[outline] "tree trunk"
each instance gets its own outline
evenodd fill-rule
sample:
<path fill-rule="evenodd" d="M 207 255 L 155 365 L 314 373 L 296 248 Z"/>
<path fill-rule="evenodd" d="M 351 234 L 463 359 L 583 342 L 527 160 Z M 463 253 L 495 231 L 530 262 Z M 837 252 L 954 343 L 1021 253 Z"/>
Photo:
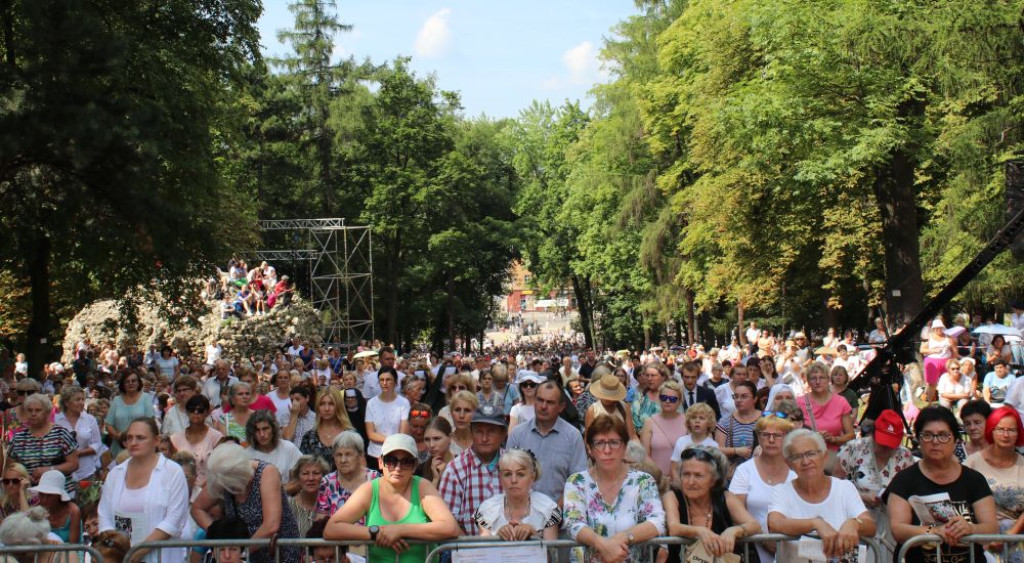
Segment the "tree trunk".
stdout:
<path fill-rule="evenodd" d="M 895 315 L 898 323 L 909 321 L 922 309 L 924 296 L 920 262 L 919 234 L 914 183 L 917 163 L 910 152 L 913 148 L 904 146 L 894 151 L 890 159 L 878 172 L 873 188 L 882 219 L 882 235 L 885 258 L 885 297 L 890 315 Z M 913 99 L 902 102 L 898 110 L 898 116 L 906 120 L 917 119 L 924 114 L 925 106 L 924 100 Z"/>
<path fill-rule="evenodd" d="M 737 337 L 739 342 L 742 347 L 746 348 L 749 345 L 746 341 L 744 325 L 745 325 L 744 318 L 745 309 L 742 302 L 737 303 L 737 316 L 738 314 L 737 323 Z M 727 339 L 728 341 L 728 334 Z"/>
<path fill-rule="evenodd" d="M 691 346 L 694 344 L 698 329 L 696 320 L 694 303 L 695 297 L 694 292 L 687 288 L 684 292 L 684 296 L 686 304 L 686 310 L 687 316 L 686 320 L 687 328 L 687 344 Z"/>
<path fill-rule="evenodd" d="M 34 238 L 28 255 L 27 266 L 30 285 L 31 309 L 31 318 L 27 330 L 27 340 L 26 345 L 30 376 L 38 379 L 47 360 L 50 347 L 48 341 L 51 325 L 50 302 L 49 288 L 50 284 L 49 268 L 50 252 L 50 241 L 39 232 Z"/>
<path fill-rule="evenodd" d="M 451 349 L 455 349 L 456 336 L 454 295 L 455 287 L 454 280 L 451 275 L 446 275 L 446 309 L 447 331 L 448 338 L 450 343 Z"/>
<path fill-rule="evenodd" d="M 581 327 L 584 335 L 587 348 L 594 348 L 593 324 L 592 309 L 589 296 L 589 280 L 582 279 L 574 273 L 571 277 L 571 281 L 576 299 L 580 317 Z"/>
<path fill-rule="evenodd" d="M 17 63 L 17 51 L 15 43 L 14 26 L 13 0 L 0 0 L 0 26 L 3 38 L 3 45 L 5 53 L 5 62 L 9 69 L 13 71 L 16 67 Z"/>

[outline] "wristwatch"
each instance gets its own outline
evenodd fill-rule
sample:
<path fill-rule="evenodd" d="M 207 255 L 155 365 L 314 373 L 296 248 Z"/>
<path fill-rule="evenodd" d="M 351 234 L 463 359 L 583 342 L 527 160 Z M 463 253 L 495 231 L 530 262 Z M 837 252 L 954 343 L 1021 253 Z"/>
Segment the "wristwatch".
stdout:
<path fill-rule="evenodd" d="M 377 525 L 373 525 L 368 528 L 369 533 L 370 535 L 370 539 L 371 541 L 375 541 L 378 534 L 381 528 Z"/>
<path fill-rule="evenodd" d="M 629 545 L 633 544 L 635 539 L 634 535 L 631 531 L 627 535 L 627 541 Z"/>

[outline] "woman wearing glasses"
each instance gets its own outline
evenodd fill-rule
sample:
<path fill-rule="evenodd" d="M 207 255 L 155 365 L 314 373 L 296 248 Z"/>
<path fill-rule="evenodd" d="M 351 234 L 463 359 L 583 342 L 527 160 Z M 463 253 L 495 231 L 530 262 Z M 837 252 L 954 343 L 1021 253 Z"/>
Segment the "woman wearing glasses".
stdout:
<path fill-rule="evenodd" d="M 729 462 L 719 449 L 705 446 L 692 446 L 682 451 L 679 473 L 676 477 L 681 487 L 664 496 L 668 535 L 698 539 L 712 556 L 719 557 L 736 549 L 736 539 L 761 532 L 761 526 L 744 505 L 742 499 L 725 488 L 726 475 L 729 469 Z M 679 561 L 680 546 L 672 546 L 669 550 L 669 561 Z"/>
<path fill-rule="evenodd" d="M 822 541 L 823 556 L 849 558 L 852 550 L 855 559 L 859 538 L 874 536 L 876 525 L 852 483 L 825 474 L 826 446 L 821 434 L 805 429 L 798 429 L 787 434 L 783 441 L 782 452 L 790 467 L 796 474 L 796 478 L 773 489 L 767 517 L 769 532 L 796 536 L 815 533 Z M 778 543 L 778 561 L 801 562 L 809 560 L 799 556 L 796 542 L 787 541 Z"/>
<path fill-rule="evenodd" d="M 688 433 L 684 418 L 680 410 L 682 403 L 682 391 L 680 385 L 672 380 L 662 384 L 659 390 L 659 399 L 661 411 L 657 414 L 648 418 L 645 422 L 640 437 L 646 451 L 647 456 L 651 458 L 664 475 L 669 475 L 671 470 L 673 448 L 679 439 Z"/>
<path fill-rule="evenodd" d="M 50 421 L 50 417 L 52 405 L 46 395 L 36 393 L 25 398 L 23 404 L 25 418 L 23 420 L 28 429 L 19 432 L 11 439 L 8 452 L 11 460 L 16 461 L 25 466 L 33 483 L 37 483 L 45 472 L 56 469 L 65 475 L 65 490 L 74 497 L 76 489 L 75 481 L 70 477 L 79 465 L 77 440 L 71 431 Z"/>
<path fill-rule="evenodd" d="M 401 563 L 421 563 L 426 560 L 428 545 L 409 545 L 405 540 L 412 539 L 438 541 L 457 537 L 461 531 L 450 510 L 433 485 L 427 480 L 414 475 L 417 463 L 417 449 L 413 438 L 405 434 L 391 434 L 383 443 L 381 449 L 381 468 L 383 476 L 361 485 L 350 498 L 330 519 L 324 531 L 324 540 L 368 540 L 375 543 L 369 550 L 369 562 L 388 562 L 397 561 Z M 366 526 L 358 524 L 365 518 Z"/>
<path fill-rule="evenodd" d="M 760 455 L 738 466 L 729 485 L 729 489 L 743 504 L 752 516 L 759 524 L 761 530 L 767 530 L 767 518 L 773 490 L 780 485 L 793 480 L 797 476 L 788 466 L 782 452 L 782 446 L 785 436 L 794 429 L 793 423 L 780 412 L 768 412 L 756 422 L 755 429 L 761 449 Z M 769 563 L 774 561 L 776 548 L 775 542 L 755 544 L 761 563 Z"/>
<path fill-rule="evenodd" d="M 629 439 L 626 421 L 614 416 L 600 414 L 587 428 L 585 438 L 588 453 L 594 464 L 589 470 L 571 475 L 566 482 L 564 498 L 564 527 L 571 538 L 589 548 L 588 562 L 595 563 L 629 560 L 642 561 L 640 544 L 665 532 L 665 514 L 656 481 L 650 474 L 629 468 L 625 461 L 626 445 Z"/>
<path fill-rule="evenodd" d="M 1024 446 L 1024 428 L 1017 410 L 1012 407 L 1000 407 L 992 412 L 987 419 L 985 430 L 988 446 L 983 450 L 970 455 L 963 464 L 979 472 L 987 478 L 995 499 L 1000 533 L 1019 534 L 1024 528 L 1024 463 L 1024 457 L 1017 453 L 1016 447 Z M 1024 559 L 1016 545 L 1011 560 L 1016 562 Z"/>
<path fill-rule="evenodd" d="M 742 381 L 736 385 L 732 396 L 735 407 L 735 412 L 719 421 L 716 428 L 716 439 L 722 452 L 727 455 L 733 467 L 751 458 L 755 445 L 754 427 L 761 413 L 756 408 L 757 389 L 754 383 L 747 381 Z"/>
<path fill-rule="evenodd" d="M 853 410 L 848 401 L 840 395 L 833 393 L 830 384 L 828 366 L 820 362 L 814 362 L 807 369 L 807 381 L 811 391 L 800 398 L 799 403 L 804 415 L 804 426 L 820 434 L 826 444 L 828 451 L 833 453 L 827 454 L 828 464 L 826 471 L 834 471 L 835 455 L 841 446 L 854 438 Z"/>
<path fill-rule="evenodd" d="M 333 450 L 334 463 L 337 470 L 324 476 L 320 483 L 317 496 L 316 510 L 319 515 L 326 518 L 334 514 L 352 495 L 355 490 L 361 485 L 380 476 L 379 472 L 375 469 L 367 468 L 364 463 L 365 457 L 364 442 L 358 434 L 350 431 L 341 433 L 334 439 Z"/>
<path fill-rule="evenodd" d="M 457 394 L 463 391 L 469 391 L 475 394 L 475 386 L 471 375 L 467 373 L 458 373 L 444 379 L 444 385 L 445 395 L 448 404 L 441 408 L 438 412 L 438 416 L 447 419 L 454 427 L 455 423 L 451 413 L 451 404 Z M 429 398 L 426 402 L 430 402 Z"/>
<path fill-rule="evenodd" d="M 183 430 L 172 435 L 170 439 L 173 446 L 178 452 L 187 451 L 193 455 L 196 463 L 196 484 L 201 487 L 206 481 L 206 474 L 207 460 L 210 454 L 224 436 L 206 423 L 210 408 L 210 402 L 204 395 L 196 394 L 191 397 L 185 405 L 188 416 L 188 426 Z"/>
<path fill-rule="evenodd" d="M 534 403 L 538 385 L 544 381 L 544 378 L 532 371 L 524 371 L 519 374 L 518 381 L 519 392 L 521 399 L 519 403 L 512 407 L 510 414 L 509 433 L 518 424 L 531 421 L 535 418 Z"/>
<path fill-rule="evenodd" d="M 940 406 L 930 406 L 921 410 L 914 422 L 914 430 L 921 443 L 921 461 L 895 476 L 883 496 L 887 506 L 894 538 L 898 543 L 922 534 L 937 534 L 943 538 L 942 552 L 944 561 L 967 560 L 973 549 L 975 560 L 983 560 L 983 553 L 980 543 L 969 547 L 958 545 L 960 537 L 971 534 L 996 534 L 999 528 L 994 497 L 984 475 L 960 464 L 954 456 L 955 443 L 960 439 L 958 422 L 950 410 Z M 945 493 L 949 498 L 935 522 L 926 524 L 919 520 L 908 500 L 911 496 L 921 496 Z M 908 551 L 906 561 L 913 563 L 938 560 L 935 548 L 914 547 Z"/>

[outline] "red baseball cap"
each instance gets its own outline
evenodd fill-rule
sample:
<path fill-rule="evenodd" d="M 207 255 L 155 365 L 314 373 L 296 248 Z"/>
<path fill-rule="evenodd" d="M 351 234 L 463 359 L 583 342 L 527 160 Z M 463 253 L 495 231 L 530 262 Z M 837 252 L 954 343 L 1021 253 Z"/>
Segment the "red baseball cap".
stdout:
<path fill-rule="evenodd" d="M 883 446 L 891 448 L 895 448 L 900 446 L 902 442 L 904 434 L 904 428 L 903 421 L 899 414 L 892 410 L 888 409 L 882 411 L 875 420 L 874 437 L 875 442 Z"/>

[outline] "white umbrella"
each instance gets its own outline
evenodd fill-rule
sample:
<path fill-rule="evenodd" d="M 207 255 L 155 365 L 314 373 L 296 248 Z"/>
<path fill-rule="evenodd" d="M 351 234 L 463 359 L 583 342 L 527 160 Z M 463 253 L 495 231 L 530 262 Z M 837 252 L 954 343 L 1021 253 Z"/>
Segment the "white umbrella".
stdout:
<path fill-rule="evenodd" d="M 946 330 L 945 333 L 948 336 L 955 338 L 959 337 L 959 335 L 966 331 L 965 327 L 957 325 L 953 327 Z"/>
<path fill-rule="evenodd" d="M 1020 337 L 1024 336 L 1020 329 L 1000 324 L 991 324 L 980 326 L 973 330 L 973 334 L 987 334 Z"/>

